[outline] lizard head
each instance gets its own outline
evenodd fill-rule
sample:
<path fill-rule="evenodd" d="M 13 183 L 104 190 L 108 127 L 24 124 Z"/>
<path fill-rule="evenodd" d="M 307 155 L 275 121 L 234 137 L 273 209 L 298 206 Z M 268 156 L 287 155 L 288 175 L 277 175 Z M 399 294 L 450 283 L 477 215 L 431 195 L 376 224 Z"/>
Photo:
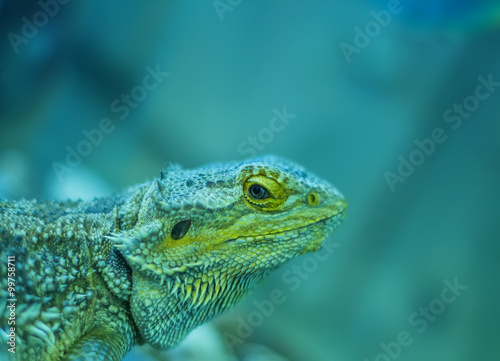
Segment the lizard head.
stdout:
<path fill-rule="evenodd" d="M 307 252 L 316 251 L 345 216 L 346 204 L 341 194 L 330 184 L 313 175 L 294 163 L 274 156 L 267 156 L 238 163 L 213 164 L 194 170 L 185 170 L 177 166 L 169 166 L 160 178 L 142 187 L 121 210 L 122 232 L 113 239 L 132 269 L 131 311 L 141 337 L 154 346 L 162 348 L 174 346 L 193 328 L 217 315 L 238 301 L 261 279 L 287 261 Z"/>

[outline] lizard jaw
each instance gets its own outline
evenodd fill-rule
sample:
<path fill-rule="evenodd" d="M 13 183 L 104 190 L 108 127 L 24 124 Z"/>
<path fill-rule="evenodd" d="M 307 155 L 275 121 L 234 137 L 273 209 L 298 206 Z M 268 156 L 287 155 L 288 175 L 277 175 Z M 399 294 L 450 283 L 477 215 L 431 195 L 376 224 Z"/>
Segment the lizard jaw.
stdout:
<path fill-rule="evenodd" d="M 267 233 L 263 233 L 251 235 L 242 235 L 225 240 L 220 244 L 246 244 L 257 241 L 266 240 L 272 238 L 280 240 L 285 236 L 297 235 L 303 230 L 312 229 L 323 224 L 325 225 L 328 231 L 323 238 L 328 237 L 333 231 L 345 218 L 347 211 L 347 204 L 344 199 L 341 199 L 333 205 L 323 209 L 325 215 L 315 217 L 311 220 L 306 220 L 307 223 L 290 229 L 283 230 Z"/>

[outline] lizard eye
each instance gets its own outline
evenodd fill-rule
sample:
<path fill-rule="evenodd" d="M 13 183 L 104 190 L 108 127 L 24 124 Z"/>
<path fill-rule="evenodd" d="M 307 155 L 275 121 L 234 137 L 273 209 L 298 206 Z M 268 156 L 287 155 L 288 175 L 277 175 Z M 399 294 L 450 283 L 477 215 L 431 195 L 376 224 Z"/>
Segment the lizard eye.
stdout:
<path fill-rule="evenodd" d="M 250 206 L 263 211 L 269 211 L 277 209 L 280 205 L 284 203 L 286 199 L 286 195 L 284 191 L 284 187 L 278 182 L 272 178 L 262 175 L 254 175 L 246 180 L 243 185 L 243 190 L 246 201 Z"/>
<path fill-rule="evenodd" d="M 269 191 L 263 187 L 257 184 L 254 184 L 249 187 L 247 192 L 250 197 L 254 199 L 264 199 L 269 198 Z"/>

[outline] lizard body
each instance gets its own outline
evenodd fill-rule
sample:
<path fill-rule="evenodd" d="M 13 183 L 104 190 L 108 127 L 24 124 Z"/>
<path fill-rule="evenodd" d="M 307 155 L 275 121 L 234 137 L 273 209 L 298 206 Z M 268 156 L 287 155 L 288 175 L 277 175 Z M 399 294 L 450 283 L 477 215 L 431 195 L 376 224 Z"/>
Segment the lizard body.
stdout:
<path fill-rule="evenodd" d="M 314 176 L 292 162 L 273 156 L 268 156 L 238 163 L 212 164 L 191 171 L 174 165 L 164 170 L 159 178 L 131 189 L 119 196 L 86 202 L 80 201 L 50 202 L 32 201 L 0 202 L 0 272 L 1 276 L 0 305 L 10 306 L 8 287 L 8 256 L 15 257 L 15 331 L 12 337 L 10 309 L 6 306 L 0 316 L 0 336 L 3 346 L 0 355 L 6 354 L 7 342 L 15 340 L 15 353 L 7 352 L 13 360 L 121 360 L 134 344 L 147 342 L 158 348 L 170 348 L 180 342 L 192 329 L 219 314 L 240 300 L 267 274 L 296 256 L 319 249 L 323 241 L 345 217 L 346 204 L 339 192 L 328 183 Z"/>

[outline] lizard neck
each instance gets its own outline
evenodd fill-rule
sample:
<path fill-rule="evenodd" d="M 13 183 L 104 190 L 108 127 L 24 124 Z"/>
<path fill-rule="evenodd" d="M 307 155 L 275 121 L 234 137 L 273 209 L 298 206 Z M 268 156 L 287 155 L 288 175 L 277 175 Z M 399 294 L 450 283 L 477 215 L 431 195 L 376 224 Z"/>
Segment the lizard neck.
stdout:
<path fill-rule="evenodd" d="M 113 234 L 117 234 L 121 232 L 125 232 L 133 228 L 136 224 L 138 220 L 144 196 L 148 188 L 148 184 L 145 184 L 131 189 L 115 199 L 113 208 L 109 215 L 109 223 L 108 232 L 98 236 L 95 240 L 91 247 L 93 254 L 94 267 L 101 276 L 106 287 L 113 296 L 125 307 L 129 308 L 129 301 L 132 290 L 132 271 L 127 261 L 117 247 L 118 243 L 111 239 Z"/>

